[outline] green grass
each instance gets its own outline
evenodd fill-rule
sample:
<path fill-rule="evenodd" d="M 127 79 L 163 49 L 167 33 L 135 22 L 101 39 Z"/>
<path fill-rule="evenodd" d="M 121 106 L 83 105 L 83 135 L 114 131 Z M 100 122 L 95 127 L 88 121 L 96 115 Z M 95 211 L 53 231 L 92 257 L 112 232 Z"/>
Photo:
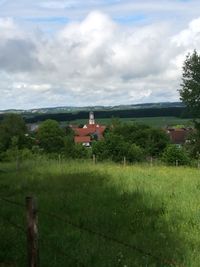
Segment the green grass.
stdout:
<path fill-rule="evenodd" d="M 192 124 L 191 119 L 185 119 L 174 117 L 145 117 L 141 118 L 120 118 L 120 121 L 129 123 L 133 123 L 134 122 L 139 123 L 146 124 L 153 127 L 162 127 L 180 125 L 191 126 Z M 113 119 L 96 119 L 97 122 L 101 124 L 108 125 L 110 125 L 112 120 Z M 77 120 L 68 122 L 68 123 L 75 124 L 84 124 L 88 123 L 88 121 L 87 119 L 83 119 L 81 120 Z M 64 125 L 67 125 L 67 122 L 63 122 Z"/>
<path fill-rule="evenodd" d="M 23 163 L 20 171 L 16 172 L 14 164 L 0 164 L 0 195 L 23 204 L 26 196 L 33 195 L 37 197 L 39 209 L 40 259 L 42 267 L 90 266 L 95 267 L 103 266 L 108 267 L 157 266 L 171 266 L 135 250 L 130 249 L 72 226 L 65 220 L 69 220 L 83 228 L 87 228 L 132 245 L 163 259 L 172 259 L 178 263 L 174 266 L 199 266 L 200 258 L 199 250 L 200 246 L 200 174 L 198 169 L 178 167 L 172 167 L 137 165 L 124 167 L 111 163 L 105 163 L 94 165 L 90 161 L 81 162 L 69 161 L 58 164 L 58 162 L 43 159 Z M 0 201 L 0 266 L 26 266 L 26 235 L 6 221 L 8 219 L 16 224 L 22 226 L 25 230 L 25 209 L 5 202 Z M 49 217 L 48 212 L 55 214 L 61 219 Z M 83 264 L 78 264 L 77 260 Z"/>

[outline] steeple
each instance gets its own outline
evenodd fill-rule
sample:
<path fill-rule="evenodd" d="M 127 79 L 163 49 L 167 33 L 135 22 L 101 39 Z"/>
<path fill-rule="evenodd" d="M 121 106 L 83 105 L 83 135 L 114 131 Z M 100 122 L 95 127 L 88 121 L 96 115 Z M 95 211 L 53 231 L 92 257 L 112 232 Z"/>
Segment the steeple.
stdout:
<path fill-rule="evenodd" d="M 90 125 L 94 125 L 95 124 L 94 113 L 91 111 L 89 114 L 89 123 Z"/>

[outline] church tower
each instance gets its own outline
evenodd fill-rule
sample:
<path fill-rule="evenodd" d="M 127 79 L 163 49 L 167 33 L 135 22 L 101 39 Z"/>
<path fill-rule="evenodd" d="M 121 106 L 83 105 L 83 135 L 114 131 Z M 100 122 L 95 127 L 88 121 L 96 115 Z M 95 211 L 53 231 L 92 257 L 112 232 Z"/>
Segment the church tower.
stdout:
<path fill-rule="evenodd" d="M 89 125 L 94 125 L 95 123 L 94 114 L 95 113 L 91 111 L 89 114 Z"/>

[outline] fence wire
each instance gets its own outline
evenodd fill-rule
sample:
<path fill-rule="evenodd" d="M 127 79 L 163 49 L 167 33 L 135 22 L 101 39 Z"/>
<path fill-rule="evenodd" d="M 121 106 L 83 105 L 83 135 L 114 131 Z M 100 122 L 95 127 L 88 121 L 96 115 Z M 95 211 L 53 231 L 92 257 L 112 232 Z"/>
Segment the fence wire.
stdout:
<path fill-rule="evenodd" d="M 104 233 L 95 231 L 91 229 L 86 226 L 80 225 L 72 221 L 68 218 L 64 218 L 58 215 L 51 212 L 44 211 L 40 209 L 37 209 L 38 212 L 42 214 L 46 215 L 59 221 L 59 222 L 63 222 L 81 231 L 87 232 L 88 233 L 94 236 L 96 236 L 105 240 L 119 245 L 131 250 L 136 251 L 142 255 L 146 257 L 150 257 L 161 263 L 169 265 L 170 266 L 183 267 L 185 267 L 172 259 L 166 259 L 159 256 L 157 256 L 148 251 L 146 251 L 138 246 L 132 245 L 123 241 L 107 235 Z M 20 203 L 6 198 L 1 198 L 0 196 L 0 200 L 19 207 L 24 208 L 25 208 L 25 204 Z M 24 231 L 25 232 L 23 228 L 22 227 L 11 222 L 9 223 L 13 225 L 12 226 Z M 59 252 L 64 256 L 69 256 L 64 253 L 64 252 L 60 250 Z M 85 267 L 82 262 L 81 264 L 77 259 L 77 263 L 79 263 L 81 267 Z M 44 241 L 43 239 L 42 242 Z"/>

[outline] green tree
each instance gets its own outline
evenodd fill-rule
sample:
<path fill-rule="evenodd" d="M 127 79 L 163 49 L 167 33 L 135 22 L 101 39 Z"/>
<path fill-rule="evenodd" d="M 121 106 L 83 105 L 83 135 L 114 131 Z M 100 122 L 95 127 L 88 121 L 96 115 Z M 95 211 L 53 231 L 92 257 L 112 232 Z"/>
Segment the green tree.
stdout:
<path fill-rule="evenodd" d="M 131 144 L 123 139 L 123 137 L 119 135 L 117 135 L 113 133 L 110 133 L 105 136 L 105 139 L 97 142 L 94 142 L 92 146 L 93 152 L 98 158 L 100 160 L 110 159 L 116 162 L 120 162 L 122 161 L 125 156 L 127 160 L 127 161 L 131 162 L 140 161 L 144 159 L 144 150 L 140 147 L 135 144 Z"/>
<path fill-rule="evenodd" d="M 188 136 L 187 140 L 187 144 L 186 142 L 185 147 L 188 152 L 192 158 L 196 158 L 199 159 L 200 153 L 200 131 L 196 131 L 192 133 Z"/>
<path fill-rule="evenodd" d="M 20 115 L 16 114 L 7 114 L 4 118 L 0 125 L 0 151 L 5 151 L 13 145 L 13 140 L 16 139 L 17 141 L 17 147 L 20 148 L 26 143 L 26 139 L 25 135 L 27 131 L 25 123 L 23 119 Z"/>
<path fill-rule="evenodd" d="M 169 136 L 161 129 L 157 129 L 151 128 L 146 130 L 147 132 L 147 136 L 148 136 L 146 140 L 144 140 L 144 145 L 143 147 L 146 151 L 149 156 L 159 156 L 167 146 L 170 142 Z"/>
<path fill-rule="evenodd" d="M 200 54 L 199 56 L 196 50 L 194 50 L 194 51 L 191 55 L 190 53 L 187 55 L 183 65 L 182 81 L 181 88 L 179 91 L 180 95 L 180 99 L 184 102 L 196 120 L 195 121 L 196 124 L 199 124 L 198 120 L 200 117 Z"/>
<path fill-rule="evenodd" d="M 50 153 L 60 153 L 64 148 L 64 132 L 60 127 L 57 121 L 48 119 L 50 120 L 48 120 L 44 121 L 39 127 L 38 133 L 37 135 L 39 142 L 40 147 L 44 149 L 45 152 Z"/>
<path fill-rule="evenodd" d="M 112 130 L 112 132 L 116 135 L 121 136 L 125 142 L 128 142 L 131 146 L 131 144 L 135 144 L 143 149 L 146 153 L 146 155 L 153 156 L 159 156 L 163 151 L 170 141 L 168 136 L 167 135 L 163 130 L 159 129 L 155 129 L 148 126 L 147 125 L 139 124 L 133 123 L 135 124 L 123 124 L 119 125 Z"/>
<path fill-rule="evenodd" d="M 196 50 L 194 50 L 192 54 L 189 53 L 186 57 L 183 67 L 182 81 L 181 88 L 179 91 L 181 100 L 185 103 L 187 107 L 193 116 L 196 130 L 195 136 L 192 140 L 188 147 L 189 147 L 191 143 L 191 148 L 189 148 L 193 155 L 198 154 L 200 153 L 200 120 L 200 54 L 199 56 Z"/>

